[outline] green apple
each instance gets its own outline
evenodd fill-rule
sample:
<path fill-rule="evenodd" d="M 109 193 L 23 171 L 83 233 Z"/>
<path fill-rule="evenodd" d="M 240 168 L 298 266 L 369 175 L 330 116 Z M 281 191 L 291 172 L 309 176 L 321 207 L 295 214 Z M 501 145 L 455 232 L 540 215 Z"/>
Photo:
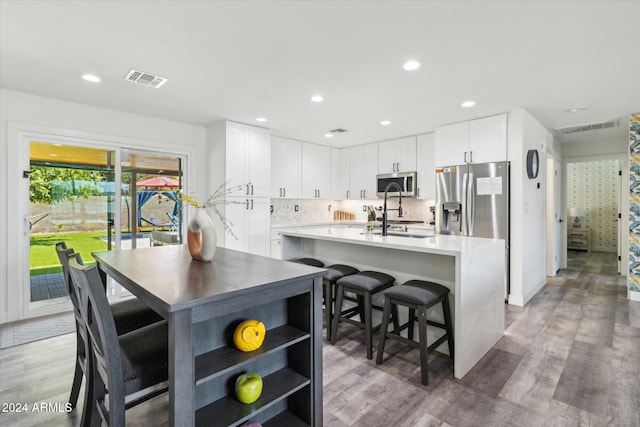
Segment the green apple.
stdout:
<path fill-rule="evenodd" d="M 243 403 L 248 404 L 255 402 L 261 395 L 263 387 L 263 381 L 261 376 L 256 373 L 245 373 L 237 378 L 235 385 L 235 393 L 238 400 Z"/>

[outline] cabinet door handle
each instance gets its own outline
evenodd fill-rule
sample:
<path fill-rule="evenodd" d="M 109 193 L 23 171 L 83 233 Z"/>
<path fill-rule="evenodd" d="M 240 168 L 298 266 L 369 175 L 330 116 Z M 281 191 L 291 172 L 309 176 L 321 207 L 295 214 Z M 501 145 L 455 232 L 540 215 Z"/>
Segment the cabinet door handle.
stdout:
<path fill-rule="evenodd" d="M 349 190 L 346 190 L 346 198 L 349 199 Z"/>
<path fill-rule="evenodd" d="M 317 192 L 318 190 L 318 198 L 320 198 L 320 191 L 318 188 Z"/>
<path fill-rule="evenodd" d="M 465 150 L 464 155 L 464 163 L 467 163 L 467 153 Z"/>
<path fill-rule="evenodd" d="M 283 197 L 286 197 L 286 188 L 283 188 Z"/>
<path fill-rule="evenodd" d="M 283 195 L 282 188 L 279 188 L 279 197 L 282 197 Z"/>
<path fill-rule="evenodd" d="M 254 193 L 254 187 L 252 183 L 251 185 L 251 195 L 255 194 Z"/>
<path fill-rule="evenodd" d="M 416 197 L 420 197 L 420 189 L 418 186 L 417 191 Z"/>
<path fill-rule="evenodd" d="M 246 187 L 246 195 L 249 195 L 249 184 L 247 184 Z"/>
<path fill-rule="evenodd" d="M 473 151 L 470 151 L 470 163 L 473 163 Z"/>
<path fill-rule="evenodd" d="M 251 199 L 251 210 L 255 209 L 254 208 L 254 201 L 255 200 Z"/>
<path fill-rule="evenodd" d="M 246 210 L 250 209 L 249 208 L 249 201 L 250 200 L 246 199 Z"/>
<path fill-rule="evenodd" d="M 366 190 L 367 189 L 363 190 L 363 198 L 366 198 Z"/>

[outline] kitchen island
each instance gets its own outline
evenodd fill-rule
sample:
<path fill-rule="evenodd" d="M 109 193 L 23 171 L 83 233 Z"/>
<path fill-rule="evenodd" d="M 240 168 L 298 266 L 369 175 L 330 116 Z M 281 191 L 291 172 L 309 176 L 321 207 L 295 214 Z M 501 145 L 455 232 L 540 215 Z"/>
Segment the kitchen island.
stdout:
<path fill-rule="evenodd" d="M 283 242 L 282 249 L 283 259 L 288 260 L 303 257 L 312 257 L 320 259 L 327 265 L 335 263 L 348 264 L 360 269 L 380 271 L 394 276 L 399 284 L 412 279 L 419 279 L 433 281 L 448 287 L 453 295 L 451 299 L 454 328 L 455 356 L 454 365 L 454 376 L 460 380 L 476 364 L 503 335 L 505 326 L 504 314 L 505 252 L 505 240 L 443 235 L 427 236 L 392 235 L 386 236 L 365 232 L 360 228 L 328 227 L 282 232 Z M 429 317 L 442 321 L 442 316 L 438 306 L 429 310 Z M 436 340 L 442 332 L 429 328 L 429 344 Z M 437 349 L 446 353 L 446 344 Z"/>

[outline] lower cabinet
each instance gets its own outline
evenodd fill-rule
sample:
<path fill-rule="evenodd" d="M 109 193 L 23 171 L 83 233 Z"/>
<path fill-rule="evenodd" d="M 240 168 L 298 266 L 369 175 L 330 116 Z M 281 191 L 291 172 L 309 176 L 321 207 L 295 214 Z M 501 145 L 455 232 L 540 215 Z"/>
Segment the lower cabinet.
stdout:
<path fill-rule="evenodd" d="M 264 198 L 243 198 L 229 197 L 225 206 L 225 213 L 226 219 L 230 222 L 231 232 L 225 230 L 225 247 L 227 248 L 264 256 L 269 256 L 270 252 L 270 199 Z"/>
<path fill-rule="evenodd" d="M 221 315 L 197 324 L 194 334 L 196 350 L 195 382 L 196 386 L 196 425 L 237 426 L 249 421 L 256 421 L 265 426 L 306 426 L 315 425 L 322 420 L 322 392 L 321 323 L 321 319 L 314 319 L 314 297 L 320 313 L 320 295 L 315 295 L 313 278 L 279 288 L 275 292 L 242 296 L 233 301 L 225 302 L 220 308 Z M 267 330 L 263 345 L 255 351 L 245 352 L 237 350 L 233 344 L 233 333 L 237 325 L 248 319 L 255 319 L 264 323 Z M 257 373 L 263 378 L 263 390 L 259 399 L 251 404 L 243 404 L 236 399 L 234 390 L 236 379 L 244 373 Z M 247 307 L 234 312 L 238 305 Z M 318 294 L 321 287 L 318 280 Z"/>

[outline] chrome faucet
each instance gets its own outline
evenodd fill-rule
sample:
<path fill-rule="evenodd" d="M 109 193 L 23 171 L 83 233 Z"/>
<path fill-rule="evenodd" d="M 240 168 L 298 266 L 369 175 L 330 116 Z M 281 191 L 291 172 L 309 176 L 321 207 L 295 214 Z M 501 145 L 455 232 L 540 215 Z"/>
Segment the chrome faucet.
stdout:
<path fill-rule="evenodd" d="M 382 236 L 388 236 L 387 229 L 388 225 L 387 222 L 387 214 L 388 210 L 398 210 L 398 217 L 402 217 L 403 212 L 402 207 L 402 198 L 401 187 L 395 182 L 391 182 L 385 187 L 384 194 L 384 205 L 382 217 Z M 392 209 L 387 209 L 387 198 L 388 190 L 394 186 L 397 188 L 399 195 L 399 203 L 398 208 Z"/>

